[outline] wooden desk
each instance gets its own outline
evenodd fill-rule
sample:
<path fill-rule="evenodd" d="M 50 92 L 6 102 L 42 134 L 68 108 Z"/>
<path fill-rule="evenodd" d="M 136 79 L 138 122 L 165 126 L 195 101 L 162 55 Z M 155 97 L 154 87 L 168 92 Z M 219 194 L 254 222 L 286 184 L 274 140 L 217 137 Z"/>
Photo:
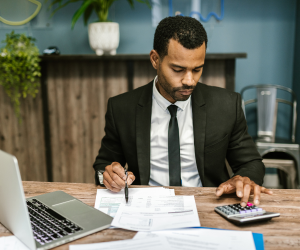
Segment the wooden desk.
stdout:
<path fill-rule="evenodd" d="M 264 234 L 265 250 L 271 250 L 300 249 L 300 190 L 287 190 L 289 189 L 274 190 L 274 195 L 271 196 L 262 194 L 261 207 L 271 212 L 277 212 L 281 213 L 281 217 L 272 219 L 271 221 L 258 223 L 247 226 L 238 227 L 232 224 L 214 212 L 214 207 L 227 204 L 236 203 L 239 201 L 234 195 L 227 195 L 218 199 L 214 193 L 216 188 L 189 188 L 175 187 L 175 191 L 176 195 L 194 195 L 196 202 L 201 226 L 237 230 L 249 230 L 253 232 Z M 97 187 L 93 184 L 62 183 L 38 182 L 23 182 L 26 197 L 36 196 L 41 194 L 58 190 L 62 190 L 71 195 L 81 200 L 88 205 L 93 206 L 95 201 Z M 136 232 L 119 229 L 107 229 L 56 248 L 58 250 L 68 250 L 69 244 L 82 244 L 129 239 L 133 238 Z M 12 234 L 0 224 L 0 236 L 8 236 Z"/>

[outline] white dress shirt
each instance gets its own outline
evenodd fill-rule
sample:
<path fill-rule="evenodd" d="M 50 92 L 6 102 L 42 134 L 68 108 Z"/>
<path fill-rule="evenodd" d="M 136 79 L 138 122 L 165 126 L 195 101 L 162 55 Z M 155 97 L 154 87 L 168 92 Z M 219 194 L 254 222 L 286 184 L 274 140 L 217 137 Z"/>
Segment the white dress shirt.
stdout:
<path fill-rule="evenodd" d="M 153 82 L 152 110 L 151 123 L 150 167 L 150 176 L 149 185 L 161 186 L 169 186 L 169 171 L 168 148 L 168 130 L 170 118 L 170 114 L 167 107 L 172 104 L 161 95 L 156 88 L 157 76 L 156 76 Z M 180 147 L 181 171 L 182 186 L 189 187 L 201 187 L 202 183 L 197 168 L 195 154 L 194 141 L 193 124 L 192 107 L 191 96 L 185 101 L 178 101 L 174 104 L 178 106 L 177 117 L 179 129 Z"/>

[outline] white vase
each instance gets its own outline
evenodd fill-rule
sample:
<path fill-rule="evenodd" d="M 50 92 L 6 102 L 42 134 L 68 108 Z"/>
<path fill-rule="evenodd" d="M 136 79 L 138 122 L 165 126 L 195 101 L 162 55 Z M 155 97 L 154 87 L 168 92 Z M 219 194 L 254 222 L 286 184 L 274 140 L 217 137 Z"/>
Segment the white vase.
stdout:
<path fill-rule="evenodd" d="M 118 48 L 119 44 L 119 24 L 114 22 L 95 22 L 97 23 L 93 23 L 89 24 L 88 29 L 90 47 L 95 51 L 98 56 L 105 54 L 115 55 L 116 53 L 116 49 Z"/>

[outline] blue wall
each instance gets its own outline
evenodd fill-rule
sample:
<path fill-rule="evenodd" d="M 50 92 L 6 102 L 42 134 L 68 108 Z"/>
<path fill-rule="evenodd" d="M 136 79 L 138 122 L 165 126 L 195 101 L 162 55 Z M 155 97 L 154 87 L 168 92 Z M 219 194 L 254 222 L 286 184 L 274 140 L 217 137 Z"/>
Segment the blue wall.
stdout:
<path fill-rule="evenodd" d="M 295 40 L 299 45 L 300 39 L 299 35 L 300 31 L 299 18 L 296 33 L 296 14 L 297 0 L 225 0 L 225 18 L 219 22 L 213 18 L 208 22 L 203 24 L 207 31 L 209 40 L 208 45 L 208 53 L 246 52 L 248 55 L 247 59 L 238 59 L 236 66 L 236 91 L 239 92 L 244 86 L 262 83 L 277 84 L 292 88 L 294 80 L 294 88 L 296 80 L 299 84 L 299 76 L 295 67 L 300 67 L 299 59 L 294 59 L 294 55 L 296 51 L 299 58 L 299 49 L 295 48 Z M 68 6 L 58 12 L 52 19 L 50 28 L 36 28 L 28 26 L 15 31 L 25 33 L 34 36 L 37 40 L 37 45 L 41 51 L 49 46 L 57 45 L 63 54 L 93 54 L 88 42 L 87 28 L 83 24 L 81 18 L 76 24 L 74 30 L 71 30 L 71 18 L 79 5 L 77 3 Z M 152 49 L 154 30 L 151 20 L 151 10 L 145 5 L 136 2 L 134 10 L 132 10 L 126 0 L 119 0 L 114 3 L 110 12 L 110 18 L 120 24 L 120 45 L 117 51 L 118 54 L 147 53 Z M 205 17 L 211 10 L 220 13 L 220 0 L 202 0 L 202 10 Z M 181 11 L 184 15 L 188 15 L 190 10 L 190 0 L 173 0 L 174 11 Z M 289 128 L 285 121 L 286 117 L 278 117 L 280 124 L 279 134 L 284 134 Z M 0 40 L 5 39 L 5 34 L 12 30 L 0 27 Z M 167 0 L 162 0 L 163 6 L 163 17 L 168 15 Z M 4 12 L 0 5 L 0 14 Z"/>

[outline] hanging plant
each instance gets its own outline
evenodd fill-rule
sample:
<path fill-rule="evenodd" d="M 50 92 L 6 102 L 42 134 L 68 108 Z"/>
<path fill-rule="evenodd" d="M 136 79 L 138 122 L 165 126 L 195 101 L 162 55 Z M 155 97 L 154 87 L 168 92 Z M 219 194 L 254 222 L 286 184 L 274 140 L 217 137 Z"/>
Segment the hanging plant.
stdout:
<path fill-rule="evenodd" d="M 1 48 L 0 53 L 0 83 L 9 97 L 13 105 L 15 113 L 19 120 L 21 122 L 20 107 L 20 102 L 21 98 L 25 98 L 29 95 L 35 97 L 39 90 L 40 85 L 41 69 L 39 63 L 40 61 L 38 48 L 34 45 L 35 39 L 31 37 L 28 37 L 24 34 L 15 34 L 13 30 L 11 33 L 6 35 L 6 40 L 2 41 L 2 43 L 6 43 L 5 47 Z"/>

